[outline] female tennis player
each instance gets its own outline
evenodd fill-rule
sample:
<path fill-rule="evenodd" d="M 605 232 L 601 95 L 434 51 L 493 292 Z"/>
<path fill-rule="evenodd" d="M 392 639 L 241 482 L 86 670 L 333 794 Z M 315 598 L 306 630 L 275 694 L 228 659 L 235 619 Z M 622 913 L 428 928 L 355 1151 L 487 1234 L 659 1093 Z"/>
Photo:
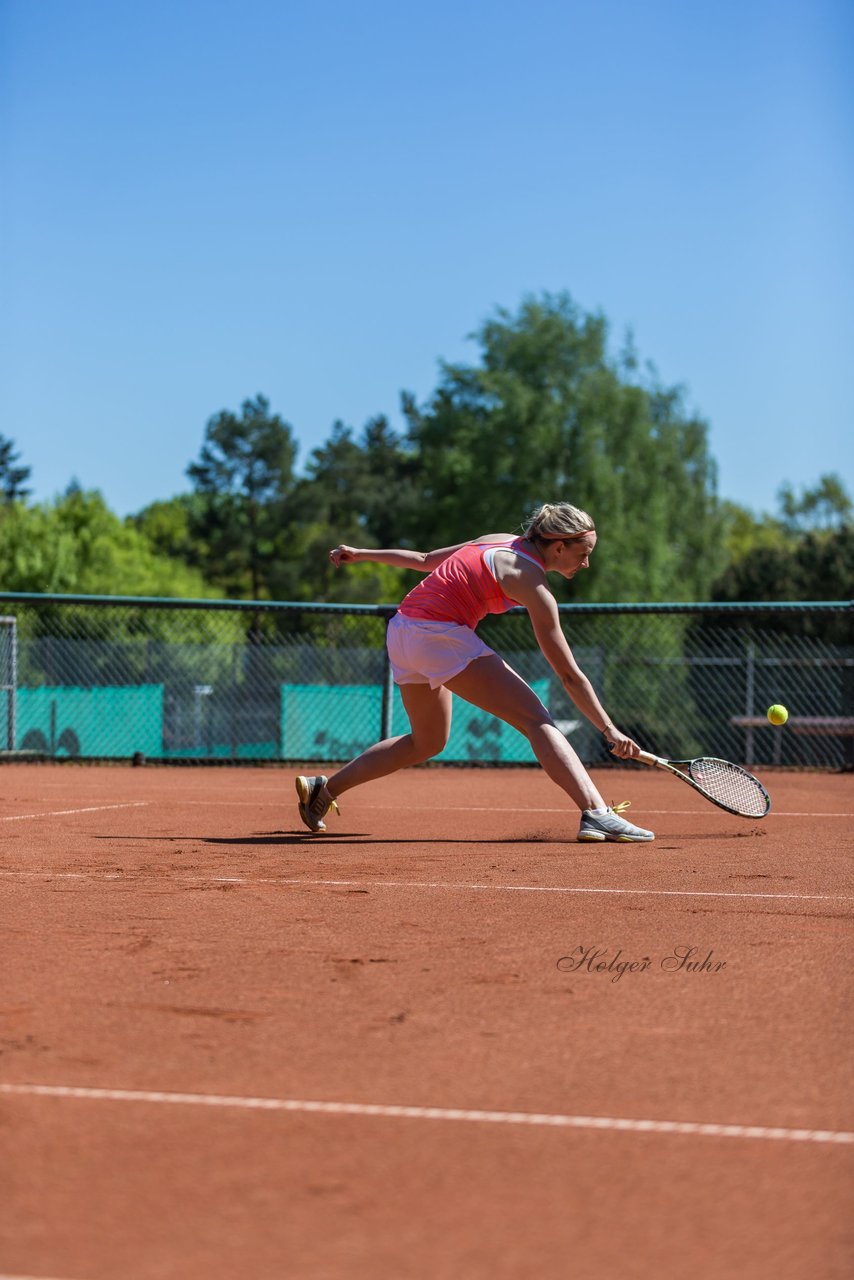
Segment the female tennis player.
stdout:
<path fill-rule="evenodd" d="M 426 575 L 406 596 L 388 626 L 387 644 L 394 680 L 399 685 L 411 732 L 375 744 L 331 776 L 296 777 L 300 818 L 313 831 L 325 830 L 324 817 L 344 791 L 438 755 L 449 739 L 453 693 L 510 724 L 526 736 L 542 768 L 581 810 L 578 841 L 652 841 L 654 833 L 627 822 L 619 813 L 628 805 L 607 806 L 577 755 L 530 686 L 476 635 L 475 628 L 487 613 L 501 613 L 519 604 L 527 609 L 540 648 L 578 709 L 605 735 L 615 756 L 627 760 L 637 756 L 641 748 L 611 722 L 585 674 L 580 670 L 561 629 L 556 601 L 547 584 L 547 573 L 554 572 L 569 580 L 587 566 L 598 537 L 588 513 L 565 503 L 543 505 L 533 512 L 521 537 L 498 533 L 430 552 L 360 549 L 341 544 L 329 553 L 335 567 L 368 561 L 415 570 Z"/>

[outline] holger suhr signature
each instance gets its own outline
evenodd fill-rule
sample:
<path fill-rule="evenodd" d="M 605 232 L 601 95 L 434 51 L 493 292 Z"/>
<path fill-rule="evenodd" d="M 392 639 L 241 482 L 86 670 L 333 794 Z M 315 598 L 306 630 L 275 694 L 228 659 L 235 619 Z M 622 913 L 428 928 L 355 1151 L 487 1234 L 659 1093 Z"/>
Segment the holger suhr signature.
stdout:
<path fill-rule="evenodd" d="M 571 954 L 563 956 L 557 961 L 557 968 L 562 972 L 576 973 L 580 972 L 608 974 L 612 983 L 618 982 L 625 973 L 647 972 L 655 968 L 667 973 L 716 974 L 726 968 L 726 961 L 714 959 L 714 951 L 710 948 L 702 957 L 703 948 L 682 944 L 671 948 L 668 954 L 656 961 L 648 955 L 633 959 L 625 959 L 621 948 L 612 953 L 609 948 L 578 945 Z"/>

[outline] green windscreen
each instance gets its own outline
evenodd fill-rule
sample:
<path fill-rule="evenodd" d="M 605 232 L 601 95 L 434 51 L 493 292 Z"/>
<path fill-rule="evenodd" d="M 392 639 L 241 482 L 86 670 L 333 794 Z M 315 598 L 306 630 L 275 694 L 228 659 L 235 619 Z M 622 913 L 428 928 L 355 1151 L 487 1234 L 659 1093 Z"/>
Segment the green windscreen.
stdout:
<path fill-rule="evenodd" d="M 134 686 L 80 688 L 64 686 L 58 687 L 19 688 L 17 694 L 17 719 L 16 732 L 18 749 L 47 752 L 53 755 L 109 757 L 132 757 L 136 751 L 152 757 L 161 755 L 163 739 L 163 685 L 138 685 Z"/>
<path fill-rule="evenodd" d="M 286 759 L 348 760 L 378 740 L 382 705 L 382 689 L 376 685 L 323 686 L 323 685 L 281 685 L 281 754 Z M 507 724 L 458 698 L 454 698 L 452 726 L 448 744 L 436 759 L 448 762 L 485 761 L 508 763 L 529 763 L 535 759 L 526 738 Z M 396 685 L 393 694 L 392 736 L 408 733 L 409 723 Z M 548 680 L 532 682 L 533 691 L 545 702 L 548 692 Z"/>

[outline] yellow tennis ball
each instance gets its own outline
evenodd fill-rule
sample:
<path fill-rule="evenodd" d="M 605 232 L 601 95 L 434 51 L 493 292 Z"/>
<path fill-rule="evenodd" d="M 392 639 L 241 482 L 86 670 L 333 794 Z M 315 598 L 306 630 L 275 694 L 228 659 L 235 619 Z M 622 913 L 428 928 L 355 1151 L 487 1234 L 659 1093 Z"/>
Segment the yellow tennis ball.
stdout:
<path fill-rule="evenodd" d="M 788 718 L 788 711 L 785 706 L 778 704 L 774 704 L 767 709 L 767 717 L 770 723 L 777 726 L 785 724 Z"/>

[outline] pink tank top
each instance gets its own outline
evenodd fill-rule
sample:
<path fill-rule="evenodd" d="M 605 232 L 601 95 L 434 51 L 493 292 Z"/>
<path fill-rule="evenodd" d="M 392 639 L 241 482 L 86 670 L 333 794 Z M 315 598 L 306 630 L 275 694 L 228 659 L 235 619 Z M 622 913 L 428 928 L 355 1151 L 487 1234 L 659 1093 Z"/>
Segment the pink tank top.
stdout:
<path fill-rule="evenodd" d="M 517 604 L 504 593 L 484 560 L 484 553 L 492 549 L 509 548 L 545 569 L 543 560 L 519 549 L 522 538 L 517 538 L 506 542 L 466 545 L 451 555 L 417 584 L 401 603 L 398 611 L 405 616 L 429 620 L 451 622 L 474 629 L 487 613 L 501 614 Z"/>

